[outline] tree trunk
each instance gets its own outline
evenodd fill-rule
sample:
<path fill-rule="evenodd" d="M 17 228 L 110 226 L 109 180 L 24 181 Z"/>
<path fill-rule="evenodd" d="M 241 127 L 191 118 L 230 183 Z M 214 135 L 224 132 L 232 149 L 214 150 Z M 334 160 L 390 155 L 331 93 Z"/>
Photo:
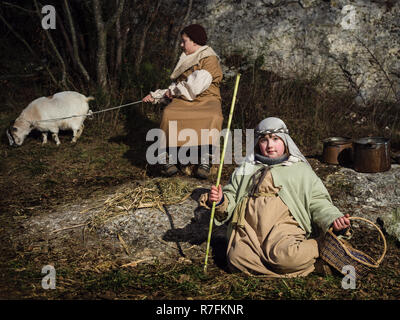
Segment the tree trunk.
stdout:
<path fill-rule="evenodd" d="M 122 54 L 122 44 L 121 25 L 121 21 L 120 17 L 118 17 L 116 23 L 116 51 L 115 58 L 114 63 L 115 61 L 114 70 L 114 78 L 116 78 L 116 76 L 119 70 L 121 64 Z M 116 4 L 118 5 L 119 0 L 116 0 Z"/>
<path fill-rule="evenodd" d="M 79 53 L 78 44 L 77 40 L 76 33 L 72 17 L 67 0 L 64 0 L 64 4 L 65 10 L 68 20 L 71 32 L 73 51 L 72 59 L 73 59 L 75 65 L 77 65 L 85 80 L 88 82 L 90 81 L 90 77 L 80 58 Z"/>
<path fill-rule="evenodd" d="M 180 32 L 186 25 L 192 9 L 193 1 L 194 0 L 187 0 L 189 1 L 187 10 L 185 16 L 179 29 L 178 32 L 175 42 L 174 47 L 174 53 L 173 55 L 174 63 L 176 59 L 177 61 L 177 58 L 179 50 L 179 46 L 181 41 L 181 37 Z"/>
<path fill-rule="evenodd" d="M 107 37 L 104 22 L 102 18 L 102 13 L 101 6 L 98 0 L 93 0 L 93 7 L 95 20 L 97 31 L 97 43 L 98 47 L 97 48 L 96 59 L 97 63 L 96 64 L 97 82 L 101 88 L 105 88 L 107 84 L 107 76 L 106 53 L 106 43 Z"/>
<path fill-rule="evenodd" d="M 125 0 L 120 0 L 117 10 L 111 18 L 107 22 L 103 22 L 101 5 L 99 0 L 92 0 L 95 20 L 97 31 L 97 35 L 98 45 L 96 58 L 97 62 L 96 70 L 97 74 L 97 82 L 103 90 L 106 88 L 108 83 L 107 52 L 107 35 L 110 29 L 115 23 L 118 17 L 121 15 L 123 8 Z"/>
<path fill-rule="evenodd" d="M 140 43 L 135 63 L 135 70 L 136 74 L 139 74 L 141 62 L 142 62 L 145 45 L 147 34 L 149 30 L 157 15 L 159 8 L 161 4 L 162 0 L 158 0 L 155 8 L 153 13 L 149 15 L 149 19 L 145 19 L 147 20 L 147 22 L 144 27 L 141 40 Z"/>
<path fill-rule="evenodd" d="M 74 68 L 78 68 L 77 67 L 76 61 L 73 58 L 73 48 L 66 30 L 63 22 L 60 16 L 61 15 L 57 15 L 57 22 L 61 29 L 61 33 L 62 33 L 65 40 L 66 48 L 66 50 L 70 57 L 72 57 L 72 61 L 74 65 Z"/>

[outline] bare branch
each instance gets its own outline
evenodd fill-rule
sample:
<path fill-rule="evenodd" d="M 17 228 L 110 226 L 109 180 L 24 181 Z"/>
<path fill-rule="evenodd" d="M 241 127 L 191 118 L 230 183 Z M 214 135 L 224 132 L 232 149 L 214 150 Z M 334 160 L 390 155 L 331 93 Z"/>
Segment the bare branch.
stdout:
<path fill-rule="evenodd" d="M 90 77 L 85 67 L 84 67 L 79 55 L 76 33 L 72 17 L 67 0 L 64 0 L 64 4 L 67 15 L 68 20 L 71 32 L 72 41 L 73 49 L 73 55 L 74 59 L 79 67 L 79 68 L 85 79 L 88 83 L 90 81 Z"/>
<path fill-rule="evenodd" d="M 0 18 L 3 22 L 16 37 L 24 44 L 32 55 L 39 61 L 40 61 L 41 65 L 45 68 L 54 84 L 58 86 L 58 82 L 46 64 L 43 64 L 40 59 L 35 52 L 22 36 L 16 31 L 14 29 L 5 19 L 0 13 Z"/>
<path fill-rule="evenodd" d="M 119 5 L 116 12 L 114 14 L 106 23 L 105 28 L 107 32 L 115 23 L 117 19 L 118 18 L 119 18 L 122 13 L 124 7 L 125 1 L 126 0 L 120 0 Z"/>
<path fill-rule="evenodd" d="M 67 50 L 70 56 L 73 57 L 73 50 L 72 45 L 63 22 L 61 16 L 56 12 L 57 19 L 57 23 L 60 27 L 60 28 L 65 40 Z M 73 58 L 74 67 L 76 68 L 77 66 L 76 62 Z"/>
<path fill-rule="evenodd" d="M 8 6 L 16 8 L 22 11 L 30 14 L 34 14 L 35 12 L 34 10 L 30 10 L 14 4 L 6 2 L 3 2 L 3 4 Z"/>
<path fill-rule="evenodd" d="M 144 49 L 146 40 L 147 34 L 150 28 L 156 17 L 161 4 L 162 0 L 158 0 L 155 8 L 153 12 L 150 16 L 148 20 L 149 21 L 144 27 L 142 36 L 138 52 L 135 63 L 135 71 L 138 75 L 139 71 L 141 62 L 143 58 Z"/>
<path fill-rule="evenodd" d="M 397 102 L 399 102 L 399 97 L 398 99 L 397 93 L 394 87 L 393 83 L 388 74 L 385 70 L 383 66 L 377 58 L 369 48 L 361 39 L 356 36 L 354 36 L 359 43 L 364 47 L 373 59 L 375 62 L 377 64 L 387 80 Z"/>
<path fill-rule="evenodd" d="M 178 32 L 175 42 L 174 46 L 174 50 L 173 59 L 176 60 L 178 53 L 179 49 L 179 45 L 181 40 L 180 32 L 186 24 L 190 15 L 192 9 L 193 1 L 194 0 L 188 0 L 189 2 L 187 10 L 185 16 L 179 29 Z"/>
<path fill-rule="evenodd" d="M 126 0 L 121 0 L 117 9 L 112 18 L 111 18 L 105 23 L 102 17 L 102 9 L 99 0 L 92 0 L 95 21 L 97 29 L 98 47 L 96 56 L 97 60 L 97 68 L 96 66 L 97 73 L 97 81 L 103 89 L 107 84 L 107 75 L 108 77 L 107 62 L 106 56 L 107 54 L 107 34 L 112 25 L 116 22 L 117 18 L 121 15 Z"/>
<path fill-rule="evenodd" d="M 67 84 L 66 83 L 66 66 L 63 59 L 60 54 L 48 30 L 45 30 L 45 32 L 50 43 L 61 65 L 62 69 L 62 75 L 61 84 L 63 88 L 68 88 Z M 41 16 L 37 0 L 34 0 L 34 3 L 40 20 Z"/>

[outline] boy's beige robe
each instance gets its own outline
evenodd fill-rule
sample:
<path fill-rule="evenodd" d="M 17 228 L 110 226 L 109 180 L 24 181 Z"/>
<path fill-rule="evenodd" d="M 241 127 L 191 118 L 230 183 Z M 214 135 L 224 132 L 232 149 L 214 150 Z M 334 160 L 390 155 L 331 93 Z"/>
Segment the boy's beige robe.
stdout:
<path fill-rule="evenodd" d="M 237 269 L 245 273 L 265 275 L 271 277 L 287 277 L 306 276 L 314 270 L 314 264 L 319 254 L 316 239 L 306 239 L 306 234 L 290 213 L 288 208 L 276 193 L 280 190 L 274 186 L 271 172 L 269 171 L 259 184 L 254 197 L 249 197 L 243 226 L 234 229 L 230 237 L 227 252 L 228 263 L 232 269 Z"/>

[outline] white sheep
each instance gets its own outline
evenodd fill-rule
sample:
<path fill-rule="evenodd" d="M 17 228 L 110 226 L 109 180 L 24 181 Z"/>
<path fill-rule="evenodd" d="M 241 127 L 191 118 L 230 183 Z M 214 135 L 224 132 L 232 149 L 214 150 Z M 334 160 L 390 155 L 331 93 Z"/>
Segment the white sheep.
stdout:
<path fill-rule="evenodd" d="M 10 145 L 20 146 L 23 142 L 28 134 L 34 129 L 39 130 L 42 134 L 43 139 L 42 144 L 47 143 L 47 134 L 49 131 L 58 146 L 60 142 L 58 135 L 59 130 L 73 130 L 73 137 L 71 143 L 75 143 L 82 133 L 84 126 L 83 122 L 87 117 L 79 115 L 87 115 L 89 111 L 88 101 L 93 100 L 93 97 L 87 97 L 77 92 L 69 91 L 63 91 L 55 94 L 49 97 L 41 97 L 31 102 L 22 112 L 7 132 Z"/>

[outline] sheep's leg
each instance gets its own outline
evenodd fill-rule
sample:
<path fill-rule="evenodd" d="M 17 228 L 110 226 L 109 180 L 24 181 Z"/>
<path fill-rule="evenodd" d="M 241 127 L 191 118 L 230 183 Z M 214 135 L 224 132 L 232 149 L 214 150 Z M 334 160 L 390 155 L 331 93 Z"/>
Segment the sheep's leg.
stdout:
<path fill-rule="evenodd" d="M 77 139 L 77 135 L 79 128 L 78 130 L 76 129 L 71 130 L 73 131 L 73 137 L 71 141 L 71 143 L 76 143 Z"/>
<path fill-rule="evenodd" d="M 42 144 L 46 144 L 47 142 L 47 132 L 42 132 Z"/>
<path fill-rule="evenodd" d="M 52 137 L 56 143 L 56 145 L 59 145 L 60 144 L 60 140 L 59 139 L 58 134 L 57 132 L 53 132 L 52 135 Z"/>
<path fill-rule="evenodd" d="M 77 130 L 73 130 L 73 138 L 71 142 L 71 143 L 75 143 L 77 140 L 81 135 L 83 131 L 84 125 L 82 124 L 80 128 Z"/>

